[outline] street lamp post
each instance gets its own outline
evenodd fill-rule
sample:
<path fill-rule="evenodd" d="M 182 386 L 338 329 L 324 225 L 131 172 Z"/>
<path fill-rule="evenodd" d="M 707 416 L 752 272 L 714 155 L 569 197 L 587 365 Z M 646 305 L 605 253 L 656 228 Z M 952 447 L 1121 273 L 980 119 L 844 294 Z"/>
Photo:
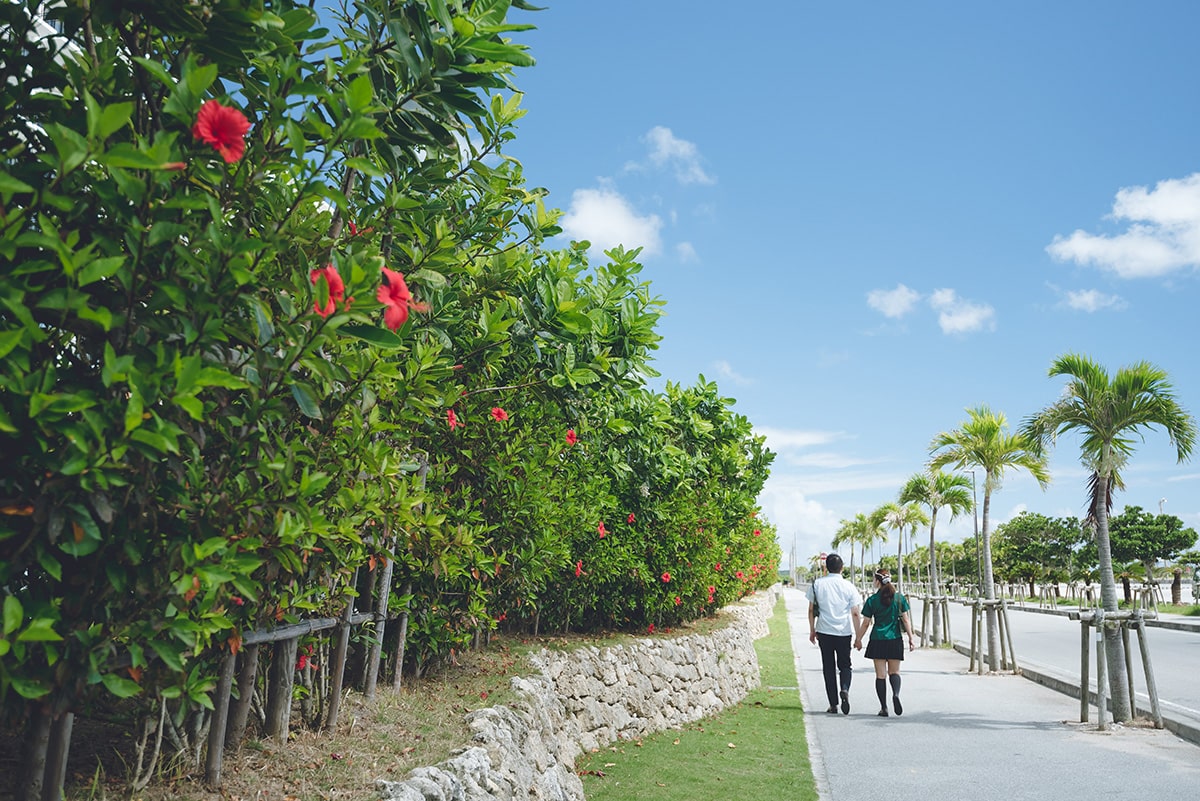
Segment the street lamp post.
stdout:
<path fill-rule="evenodd" d="M 977 559 L 977 597 L 984 597 L 982 585 L 983 578 L 982 567 L 982 559 L 979 535 L 975 471 L 971 469 L 973 503 L 974 531 Z"/>

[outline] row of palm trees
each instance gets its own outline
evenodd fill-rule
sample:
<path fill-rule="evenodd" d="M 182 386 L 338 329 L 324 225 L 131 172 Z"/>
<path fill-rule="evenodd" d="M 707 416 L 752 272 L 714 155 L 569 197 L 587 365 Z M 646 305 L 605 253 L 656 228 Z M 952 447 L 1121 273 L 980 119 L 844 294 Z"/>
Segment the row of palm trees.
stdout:
<path fill-rule="evenodd" d="M 1046 455 L 1061 433 L 1078 433 L 1083 464 L 1089 471 L 1087 521 L 1096 534 L 1103 610 L 1116 613 L 1119 601 L 1113 569 L 1108 522 L 1115 491 L 1124 488 L 1121 473 L 1147 429 L 1160 428 L 1166 432 L 1181 464 L 1190 458 L 1198 432 L 1193 418 L 1178 402 L 1166 372 L 1144 361 L 1120 368 L 1112 375 L 1089 357 L 1070 353 L 1054 360 L 1048 376 L 1069 379 L 1058 400 L 1025 420 L 1018 431 L 1010 433 L 1005 415 L 984 405 L 967 410 L 967 419 L 955 429 L 937 434 L 931 442 L 927 469 L 910 477 L 894 500 L 839 524 L 832 546 L 850 545 L 852 576 L 855 546 L 859 547 L 865 564 L 866 547 L 887 539 L 886 531 L 899 531 L 898 578 L 902 582 L 905 534 L 911 540 L 920 526 L 929 527 L 929 591 L 935 598 L 941 594 L 935 533 L 939 512 L 948 513 L 951 520 L 976 508 L 974 472 L 983 474 L 980 542 L 984 599 L 996 601 L 991 551 L 990 500 L 1010 471 L 1026 470 L 1044 489 L 1050 480 Z M 1107 664 L 1114 721 L 1130 721 L 1132 711 L 1124 653 L 1119 628 L 1105 628 Z M 998 670 L 999 636 L 996 606 L 986 605 L 989 670 Z M 932 642 L 940 643 L 940 615 L 932 615 Z"/>

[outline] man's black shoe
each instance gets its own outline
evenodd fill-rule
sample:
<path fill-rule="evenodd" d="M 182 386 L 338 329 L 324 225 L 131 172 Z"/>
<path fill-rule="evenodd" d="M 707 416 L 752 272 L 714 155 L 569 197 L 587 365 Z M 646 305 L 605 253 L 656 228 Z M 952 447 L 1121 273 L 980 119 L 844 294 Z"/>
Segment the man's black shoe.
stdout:
<path fill-rule="evenodd" d="M 841 702 L 841 710 L 843 714 L 848 715 L 850 710 L 850 706 L 848 692 L 847 690 L 842 690 L 840 694 Z"/>

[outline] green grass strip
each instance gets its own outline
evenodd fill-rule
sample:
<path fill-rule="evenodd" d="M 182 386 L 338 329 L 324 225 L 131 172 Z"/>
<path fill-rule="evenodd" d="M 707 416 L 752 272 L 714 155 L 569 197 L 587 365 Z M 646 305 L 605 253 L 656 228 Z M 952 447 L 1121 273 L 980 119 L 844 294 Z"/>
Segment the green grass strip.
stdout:
<path fill-rule="evenodd" d="M 787 798 L 791 801 L 814 801 L 818 798 L 811 769 L 785 605 L 781 598 L 768 622 L 769 634 L 755 642 L 762 682 L 741 704 L 726 710 L 719 715 L 635 741 L 622 741 L 580 758 L 577 765 L 588 801 L 629 801 L 651 797 L 657 801 L 725 801 L 729 798 Z"/>

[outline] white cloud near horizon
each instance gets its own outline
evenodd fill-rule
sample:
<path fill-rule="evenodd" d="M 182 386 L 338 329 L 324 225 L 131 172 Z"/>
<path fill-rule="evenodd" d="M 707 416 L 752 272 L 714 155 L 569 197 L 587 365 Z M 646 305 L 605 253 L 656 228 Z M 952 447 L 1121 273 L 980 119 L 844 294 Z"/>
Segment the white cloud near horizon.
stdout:
<path fill-rule="evenodd" d="M 1160 277 L 1179 270 L 1200 268 L 1200 172 L 1182 178 L 1159 181 L 1152 189 L 1142 186 L 1124 187 L 1117 192 L 1110 218 L 1127 224 L 1126 230 L 1114 235 L 1092 234 L 1078 229 L 1068 236 L 1056 235 L 1046 251 L 1055 259 L 1099 268 L 1125 278 Z"/>
<path fill-rule="evenodd" d="M 1069 290 L 1064 293 L 1064 304 L 1071 309 L 1092 313 L 1104 310 L 1111 310 L 1115 311 L 1125 309 L 1128 303 L 1118 295 L 1110 295 L 1094 289 L 1086 290 Z"/>
<path fill-rule="evenodd" d="M 995 330 L 995 310 L 991 305 L 975 303 L 959 297 L 953 289 L 944 288 L 935 290 L 930 297 L 930 306 L 939 313 L 939 324 L 944 334 L 964 334 L 982 330 Z"/>
<path fill-rule="evenodd" d="M 867 293 L 867 304 L 889 318 L 897 319 L 904 316 L 914 309 L 921 297 L 920 293 L 901 283 L 894 290 L 873 290 Z"/>
<path fill-rule="evenodd" d="M 627 199 L 614 189 L 604 187 L 593 189 L 578 189 L 573 192 L 570 206 L 559 221 L 564 234 L 576 240 L 587 240 L 601 252 L 622 244 L 627 249 L 642 247 L 645 256 L 658 255 L 662 250 L 661 230 L 663 226 L 661 218 L 653 214 L 640 216 Z"/>

